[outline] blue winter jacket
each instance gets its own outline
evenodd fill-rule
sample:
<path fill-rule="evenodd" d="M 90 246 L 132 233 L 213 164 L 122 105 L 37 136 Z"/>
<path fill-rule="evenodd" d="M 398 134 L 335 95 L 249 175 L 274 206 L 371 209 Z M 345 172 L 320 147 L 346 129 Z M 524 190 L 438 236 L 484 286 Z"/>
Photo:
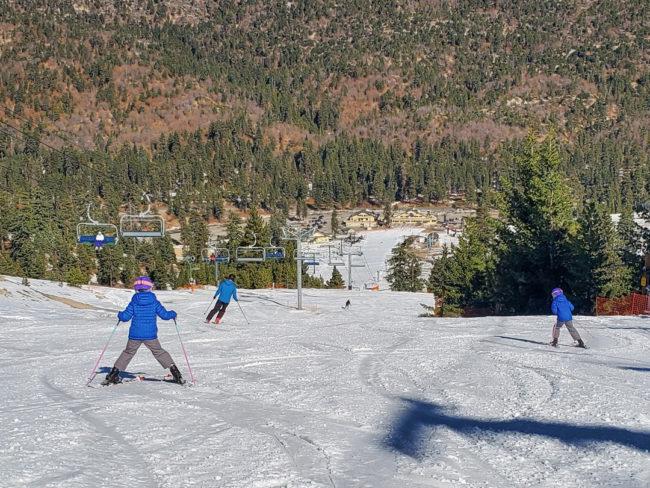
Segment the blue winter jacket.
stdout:
<path fill-rule="evenodd" d="M 572 312 L 574 308 L 573 304 L 567 299 L 565 295 L 561 294 L 554 298 L 551 307 L 552 313 L 557 315 L 558 322 L 564 322 L 572 320 Z"/>
<path fill-rule="evenodd" d="M 157 316 L 165 320 L 174 319 L 177 315 L 175 311 L 167 311 L 161 303 L 157 299 L 154 293 L 146 291 L 136 293 L 132 298 L 131 301 L 124 311 L 118 313 L 119 320 L 123 322 L 127 322 L 132 319 L 129 331 L 129 339 L 140 340 L 149 340 L 157 338 Z"/>
<path fill-rule="evenodd" d="M 219 301 L 226 303 L 229 303 L 232 296 L 237 302 L 238 300 L 236 290 L 236 286 L 234 282 L 230 280 L 226 280 L 221 282 L 214 296 L 215 298 L 219 295 Z"/>

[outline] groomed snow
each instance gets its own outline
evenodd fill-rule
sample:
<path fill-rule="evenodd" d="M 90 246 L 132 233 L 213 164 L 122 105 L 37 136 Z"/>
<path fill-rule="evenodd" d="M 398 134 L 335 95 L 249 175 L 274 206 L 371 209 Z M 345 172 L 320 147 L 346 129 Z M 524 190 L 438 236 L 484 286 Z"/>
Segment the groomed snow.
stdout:
<path fill-rule="evenodd" d="M 233 302 L 221 324 L 206 325 L 202 319 L 214 291 L 156 291 L 165 307 L 178 311 L 178 326 L 197 383 L 192 388 L 161 381 L 136 381 L 108 387 L 87 388 L 86 381 L 117 320 L 115 313 L 127 304 L 133 291 L 95 287 L 74 288 L 34 279 L 25 287 L 19 278 L 5 277 L 0 281 L 0 375 L 2 379 L 0 473 L 1 487 L 381 487 L 650 487 L 650 319 L 646 317 L 576 317 L 576 322 L 590 350 L 573 349 L 568 333 L 563 330 L 557 350 L 547 345 L 553 323 L 552 316 L 439 319 L 418 317 L 431 295 L 382 291 L 304 290 L 304 311 L 295 310 L 295 290 L 241 290 L 241 309 Z M 160 339 L 189 380 L 190 376 L 173 321 L 159 321 Z M 122 323 L 113 336 L 92 385 L 97 387 L 127 341 L 127 327 Z M 143 346 L 126 371 L 159 380 L 165 373 Z M 351 309 L 341 308 L 349 297 Z"/>
<path fill-rule="evenodd" d="M 354 290 L 367 289 L 377 286 L 382 290 L 391 289 L 386 279 L 387 260 L 390 256 L 392 249 L 407 236 L 425 236 L 428 231 L 419 227 L 397 227 L 389 229 L 381 229 L 356 232 L 364 239 L 353 245 L 345 244 L 343 248 L 345 253 L 351 250 L 363 253 L 361 255 L 353 254 L 349 262 L 347 255 L 340 257 L 335 250 L 341 242 L 333 241 L 329 243 L 317 245 L 308 244 L 304 246 L 304 254 L 314 253 L 320 265 L 316 266 L 308 266 L 308 272 L 316 277 L 320 277 L 326 282 L 331 278 L 333 266 L 327 264 L 331 261 L 340 263 L 336 266 L 341 274 L 346 285 L 351 281 Z M 439 245 L 457 245 L 458 238 L 439 230 Z M 428 279 L 428 271 L 424 271 L 424 279 Z M 352 265 L 348 271 L 348 262 Z"/>

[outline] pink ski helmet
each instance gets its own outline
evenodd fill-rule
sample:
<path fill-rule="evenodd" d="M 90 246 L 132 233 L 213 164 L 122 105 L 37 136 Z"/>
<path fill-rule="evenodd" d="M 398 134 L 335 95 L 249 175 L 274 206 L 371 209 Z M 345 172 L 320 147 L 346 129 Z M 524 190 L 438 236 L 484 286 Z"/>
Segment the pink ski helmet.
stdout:
<path fill-rule="evenodd" d="M 140 276 L 142 277 L 137 278 L 134 283 L 134 288 L 136 291 L 149 290 L 153 287 L 153 283 L 152 283 L 151 279 L 145 276 Z"/>
<path fill-rule="evenodd" d="M 554 298 L 558 296 L 563 294 L 563 290 L 560 288 L 554 288 L 551 293 L 552 297 Z"/>

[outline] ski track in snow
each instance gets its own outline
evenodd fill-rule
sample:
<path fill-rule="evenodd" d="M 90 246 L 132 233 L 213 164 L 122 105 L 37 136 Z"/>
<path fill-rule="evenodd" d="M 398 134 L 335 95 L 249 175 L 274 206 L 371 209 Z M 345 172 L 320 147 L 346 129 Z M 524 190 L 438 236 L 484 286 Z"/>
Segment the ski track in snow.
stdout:
<path fill-rule="evenodd" d="M 429 296 L 405 293 L 311 290 L 302 297 L 315 311 L 291 309 L 295 290 L 247 290 L 240 294 L 250 326 L 233 303 L 219 325 L 203 323 L 213 290 L 156 292 L 165 307 L 179 311 L 178 324 L 197 382 L 191 389 L 164 382 L 131 382 L 104 388 L 86 388 L 86 378 L 115 324 L 114 315 L 92 310 L 73 309 L 44 295 L 58 295 L 108 309 L 125 307 L 132 292 L 94 287 L 79 290 L 35 280 L 25 288 L 17 277 L 0 283 L 12 296 L 0 296 L 0 374 L 15 379 L 4 387 L 0 427 L 4 450 L 0 452 L 0 486 L 58 487 L 125 486 L 251 488 L 443 487 L 638 488 L 650 486 L 650 452 L 618 441 L 565 442 L 550 426 L 564 423 L 579 436 L 583 427 L 613 427 L 640 434 L 650 445 L 650 363 L 647 319 L 636 317 L 577 317 L 578 328 L 590 350 L 573 349 L 568 331 L 562 330 L 559 349 L 548 346 L 553 316 L 434 319 L 417 317 Z M 159 339 L 190 380 L 173 322 L 159 321 Z M 100 382 L 125 344 L 127 325 L 121 324 L 113 336 L 93 383 Z M 143 347 L 129 366 L 128 373 L 159 377 L 165 373 Z M 539 426 L 534 433 L 497 427 L 510 420 L 528 420 Z M 351 296 L 350 311 L 340 307 Z"/>

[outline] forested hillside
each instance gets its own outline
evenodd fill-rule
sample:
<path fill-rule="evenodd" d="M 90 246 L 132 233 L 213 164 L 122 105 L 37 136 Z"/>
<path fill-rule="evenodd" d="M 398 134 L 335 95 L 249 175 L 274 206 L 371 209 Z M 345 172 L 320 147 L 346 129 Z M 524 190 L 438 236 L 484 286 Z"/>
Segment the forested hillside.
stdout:
<path fill-rule="evenodd" d="M 154 196 L 154 207 L 187 225 L 225 217 L 224 202 L 245 210 L 258 207 L 285 217 L 294 212 L 303 215 L 308 204 L 323 208 L 370 203 L 381 207 L 392 201 L 435 203 L 454 193 L 474 202 L 478 193 L 502 189 L 502 178 L 524 150 L 524 136 L 531 131 L 542 137 L 552 133 L 558 142 L 559 160 L 576 208 L 589 197 L 603 203 L 609 212 L 635 207 L 648 201 L 650 137 L 650 4 L 637 1 L 468 0 L 395 2 L 391 1 L 173 1 L 149 0 L 104 1 L 0 0 L 0 173 L 2 208 L 0 231 L 5 259 L 28 275 L 34 266 L 42 276 L 60 268 L 62 260 L 52 258 L 53 248 L 75 247 L 70 235 L 90 200 L 103 218 L 115 220 L 128 203 L 137 209 L 144 191 Z M 26 242 L 15 230 L 33 227 Z"/>

